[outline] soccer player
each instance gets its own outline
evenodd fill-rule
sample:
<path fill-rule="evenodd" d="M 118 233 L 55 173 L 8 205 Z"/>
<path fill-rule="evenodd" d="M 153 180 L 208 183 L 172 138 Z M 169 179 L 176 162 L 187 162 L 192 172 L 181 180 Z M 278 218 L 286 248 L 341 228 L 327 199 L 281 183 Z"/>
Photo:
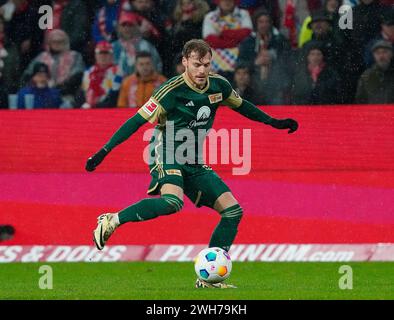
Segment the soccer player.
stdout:
<path fill-rule="evenodd" d="M 212 126 L 219 105 L 227 105 L 235 111 L 252 120 L 258 121 L 278 129 L 288 129 L 288 133 L 293 133 L 299 127 L 294 119 L 274 119 L 252 104 L 238 95 L 227 80 L 219 75 L 210 73 L 212 57 L 212 50 L 204 40 L 192 39 L 184 45 L 182 62 L 185 67 L 184 73 L 169 80 L 160 86 L 134 116 L 127 120 L 98 152 L 87 160 L 86 171 L 93 171 L 115 147 L 126 140 L 143 125 L 148 122 L 157 123 L 151 142 L 153 159 L 150 164 L 151 183 L 148 190 L 148 195 L 160 195 L 160 197 L 144 199 L 116 213 L 107 213 L 98 217 L 98 224 L 93 233 L 93 239 L 98 249 L 102 250 L 116 228 L 128 222 L 139 222 L 178 212 L 182 209 L 184 194 L 198 207 L 206 206 L 214 209 L 222 216 L 210 239 L 209 247 L 220 247 L 228 251 L 234 240 L 243 214 L 242 208 L 225 183 L 209 166 L 202 163 L 201 138 L 189 139 L 193 147 L 186 149 L 195 151 L 186 156 L 186 161 L 178 155 L 183 153 L 176 149 L 188 142 L 171 140 L 169 136 L 174 135 L 182 130 L 189 130 L 196 138 L 201 130 L 209 130 Z M 199 282 L 196 286 L 206 286 Z"/>

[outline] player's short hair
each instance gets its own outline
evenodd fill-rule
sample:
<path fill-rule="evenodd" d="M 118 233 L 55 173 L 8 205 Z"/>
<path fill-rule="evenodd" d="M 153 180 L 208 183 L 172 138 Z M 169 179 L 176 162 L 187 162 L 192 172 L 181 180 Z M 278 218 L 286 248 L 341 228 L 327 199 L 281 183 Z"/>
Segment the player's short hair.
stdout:
<path fill-rule="evenodd" d="M 136 60 L 138 60 L 140 58 L 149 58 L 153 60 L 152 54 L 150 52 L 146 51 L 140 51 L 138 52 L 137 52 L 136 56 Z"/>
<path fill-rule="evenodd" d="M 212 56 L 212 50 L 209 44 L 203 40 L 201 39 L 192 39 L 185 43 L 184 48 L 183 46 L 182 56 L 186 58 L 186 59 L 189 58 L 192 52 L 196 52 L 199 56 L 200 59 L 204 57 L 208 53 Z"/>

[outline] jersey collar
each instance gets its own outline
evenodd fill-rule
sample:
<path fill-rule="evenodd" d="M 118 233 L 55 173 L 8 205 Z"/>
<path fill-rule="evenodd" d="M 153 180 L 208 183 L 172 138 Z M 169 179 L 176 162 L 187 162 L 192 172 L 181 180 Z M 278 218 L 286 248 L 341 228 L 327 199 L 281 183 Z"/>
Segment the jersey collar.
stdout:
<path fill-rule="evenodd" d="M 202 89 L 197 88 L 192 81 L 185 72 L 182 75 L 183 79 L 184 79 L 186 84 L 193 90 L 200 94 L 205 93 L 208 89 L 210 85 L 209 78 L 208 76 L 207 81 L 207 82 L 206 86 Z"/>

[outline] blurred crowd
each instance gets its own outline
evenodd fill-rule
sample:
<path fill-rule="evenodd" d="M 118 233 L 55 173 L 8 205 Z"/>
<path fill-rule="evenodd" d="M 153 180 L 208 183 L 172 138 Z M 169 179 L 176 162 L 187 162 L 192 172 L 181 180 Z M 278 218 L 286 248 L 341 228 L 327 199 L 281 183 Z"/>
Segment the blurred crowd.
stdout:
<path fill-rule="evenodd" d="M 383 104 L 394 103 L 394 64 L 393 54 L 394 32 L 394 0 L 155 0 L 0 0 L 0 108 L 20 109 L 49 108 L 81 108 L 140 107 L 160 84 L 183 71 L 181 51 L 185 42 L 194 38 L 204 38 L 214 50 L 212 70 L 226 77 L 243 97 L 258 105 L 298 104 L 302 105 L 337 104 Z M 40 29 L 44 14 L 38 10 L 43 5 L 52 6 L 52 29 Z M 339 8 L 345 4 L 352 7 L 352 14 L 345 19 L 339 15 Z"/>

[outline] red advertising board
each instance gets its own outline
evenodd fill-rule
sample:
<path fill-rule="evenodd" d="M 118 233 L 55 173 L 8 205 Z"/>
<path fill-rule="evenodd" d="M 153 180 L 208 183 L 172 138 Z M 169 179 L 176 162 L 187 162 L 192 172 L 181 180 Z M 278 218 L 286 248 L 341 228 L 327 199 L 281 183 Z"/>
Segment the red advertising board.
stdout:
<path fill-rule="evenodd" d="M 256 122 L 251 121 L 224 107 L 219 110 L 214 125 L 215 130 L 225 129 L 230 140 L 229 145 L 217 144 L 218 161 L 229 163 L 211 165 L 229 186 L 244 209 L 244 215 L 235 244 L 370 244 L 394 242 L 394 135 L 394 105 L 374 106 L 303 106 L 263 107 L 264 111 L 278 118 L 293 117 L 300 123 L 299 131 L 291 135 Z M 115 149 L 94 173 L 84 172 L 85 160 L 100 148 L 123 122 L 134 114 L 136 110 L 50 110 L 0 111 L 0 224 L 12 224 L 16 230 L 15 237 L 0 244 L 7 246 L 91 246 L 91 234 L 99 214 L 119 210 L 145 197 L 150 178 L 147 166 L 143 159 L 143 150 L 148 146 L 150 123 L 142 128 L 129 140 Z M 220 215 L 207 208 L 197 208 L 186 199 L 185 206 L 181 213 L 141 223 L 122 226 L 111 239 L 111 246 L 133 245 L 147 247 L 154 245 L 191 245 L 207 243 Z M 246 169 L 247 174 L 239 175 L 234 169 Z M 230 143 L 237 140 L 241 143 L 237 147 Z M 250 164 L 247 155 L 250 151 Z"/>

